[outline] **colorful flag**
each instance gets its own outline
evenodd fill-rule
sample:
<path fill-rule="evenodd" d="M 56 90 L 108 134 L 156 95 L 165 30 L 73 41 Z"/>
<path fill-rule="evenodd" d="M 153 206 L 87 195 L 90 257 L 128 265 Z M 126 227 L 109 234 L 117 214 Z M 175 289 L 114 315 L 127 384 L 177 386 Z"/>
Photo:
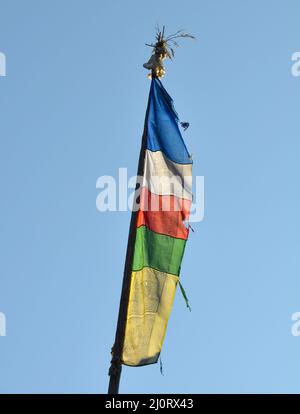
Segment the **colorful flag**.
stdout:
<path fill-rule="evenodd" d="M 189 231 L 188 222 L 192 197 L 192 161 L 181 135 L 178 124 L 179 120 L 171 98 L 158 78 L 154 77 L 151 82 L 148 108 L 146 116 L 145 132 L 146 136 L 143 174 L 140 192 L 140 202 L 136 220 L 136 233 L 133 257 L 129 299 L 122 356 L 122 363 L 132 366 L 140 366 L 157 362 L 160 354 L 180 272 L 181 264 Z"/>

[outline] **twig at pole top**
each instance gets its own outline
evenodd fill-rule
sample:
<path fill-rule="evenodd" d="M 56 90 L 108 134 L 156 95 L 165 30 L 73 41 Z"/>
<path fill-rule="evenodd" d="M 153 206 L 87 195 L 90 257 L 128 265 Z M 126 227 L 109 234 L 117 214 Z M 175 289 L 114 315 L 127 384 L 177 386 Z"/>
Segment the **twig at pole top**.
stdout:
<path fill-rule="evenodd" d="M 162 27 L 162 31 L 158 25 L 156 29 L 155 43 L 145 44 L 148 46 L 153 48 L 151 57 L 147 63 L 143 64 L 143 67 L 151 71 L 148 75 L 149 78 L 155 77 L 160 78 L 164 76 L 166 72 L 163 63 L 164 60 L 168 58 L 171 60 L 175 57 L 175 49 L 180 46 L 175 39 L 183 38 L 187 38 L 196 39 L 194 36 L 188 33 L 181 29 L 174 33 L 168 36 L 165 36 L 165 26 Z"/>

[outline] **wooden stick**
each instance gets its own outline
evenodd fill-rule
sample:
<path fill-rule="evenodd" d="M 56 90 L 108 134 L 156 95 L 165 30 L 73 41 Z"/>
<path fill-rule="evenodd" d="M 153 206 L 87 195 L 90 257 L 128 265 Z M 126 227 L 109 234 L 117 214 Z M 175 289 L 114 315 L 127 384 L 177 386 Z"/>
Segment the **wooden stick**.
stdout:
<path fill-rule="evenodd" d="M 122 367 L 122 355 L 124 342 L 128 308 L 130 288 L 132 265 L 134 250 L 136 235 L 136 224 L 138 211 L 132 211 L 128 239 L 126 257 L 124 269 L 123 281 L 120 302 L 118 319 L 114 345 L 112 349 L 112 356 L 111 365 L 109 371 L 110 380 L 109 381 L 108 394 L 118 394 Z M 137 176 L 142 176 L 144 172 L 144 162 L 147 139 L 147 125 L 150 102 L 150 96 L 151 90 L 150 90 L 147 107 L 139 159 Z M 138 181 L 137 180 L 135 191 L 137 191 L 139 187 Z"/>

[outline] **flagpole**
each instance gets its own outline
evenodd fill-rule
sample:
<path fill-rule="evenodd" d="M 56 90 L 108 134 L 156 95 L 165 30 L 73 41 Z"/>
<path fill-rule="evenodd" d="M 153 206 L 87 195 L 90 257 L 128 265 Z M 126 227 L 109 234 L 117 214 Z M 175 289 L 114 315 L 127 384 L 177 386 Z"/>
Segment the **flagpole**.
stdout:
<path fill-rule="evenodd" d="M 131 279 L 132 265 L 136 235 L 136 229 L 137 213 L 136 209 L 133 209 L 131 216 L 128 239 L 126 256 L 124 269 L 121 295 L 119 309 L 118 319 L 115 337 L 115 341 L 112 350 L 112 356 L 109 374 L 110 379 L 109 381 L 108 394 L 118 394 L 121 374 L 122 370 L 122 354 L 124 342 L 127 317 L 127 313 L 129 300 L 130 283 Z M 150 99 L 150 91 L 149 93 L 148 100 L 143 132 L 140 152 L 138 165 L 137 176 L 142 176 L 143 174 L 147 137 L 147 123 L 149 111 Z M 138 182 L 137 180 L 135 191 L 139 188 Z"/>

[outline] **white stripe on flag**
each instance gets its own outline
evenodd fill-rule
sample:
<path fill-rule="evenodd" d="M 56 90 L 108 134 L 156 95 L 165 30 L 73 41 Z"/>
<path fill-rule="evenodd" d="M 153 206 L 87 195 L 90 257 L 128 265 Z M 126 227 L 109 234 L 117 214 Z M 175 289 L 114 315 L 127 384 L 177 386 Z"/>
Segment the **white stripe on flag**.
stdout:
<path fill-rule="evenodd" d="M 192 201 L 192 164 L 179 164 L 171 161 L 160 151 L 153 152 L 146 149 L 144 169 L 143 186 L 148 187 L 149 191 L 158 195 L 172 195 Z"/>

